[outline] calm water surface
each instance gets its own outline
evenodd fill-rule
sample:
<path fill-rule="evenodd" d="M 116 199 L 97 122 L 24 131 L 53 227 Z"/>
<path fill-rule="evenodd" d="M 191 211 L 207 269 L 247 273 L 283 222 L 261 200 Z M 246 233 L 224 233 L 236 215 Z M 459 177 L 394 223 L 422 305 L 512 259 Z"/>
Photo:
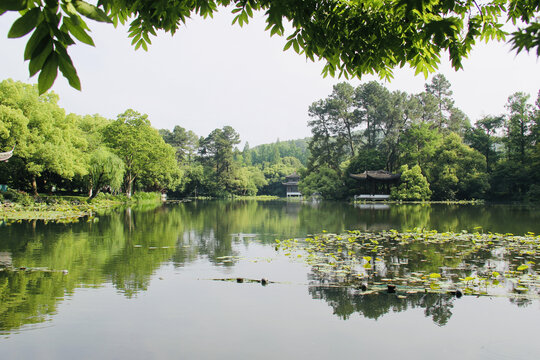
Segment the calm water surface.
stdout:
<path fill-rule="evenodd" d="M 153 209 L 129 209 L 99 216 L 99 221 L 82 221 L 72 224 L 27 222 L 0 225 L 0 263 L 9 268 L 25 267 L 26 271 L 0 271 L 0 359 L 304 359 L 353 358 L 453 359 L 540 359 L 540 301 L 502 297 L 486 297 L 416 294 L 401 299 L 392 294 L 363 296 L 353 289 L 328 287 L 305 264 L 275 251 L 275 240 L 301 236 L 322 231 L 337 232 L 352 229 L 371 231 L 420 228 L 448 231 L 475 230 L 521 234 L 528 232 L 540 233 L 540 211 L 536 208 L 518 206 L 398 205 L 355 206 L 339 203 L 312 204 L 277 202 L 238 201 L 173 204 Z M 212 280 L 238 278 L 254 279 L 266 278 L 274 282 L 267 285 Z"/>

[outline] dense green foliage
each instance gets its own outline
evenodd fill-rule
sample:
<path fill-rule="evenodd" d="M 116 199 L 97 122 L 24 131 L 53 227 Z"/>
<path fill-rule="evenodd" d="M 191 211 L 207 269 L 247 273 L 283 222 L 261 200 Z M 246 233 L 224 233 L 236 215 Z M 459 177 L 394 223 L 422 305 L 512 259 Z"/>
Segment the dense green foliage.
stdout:
<path fill-rule="evenodd" d="M 113 193 L 124 192 L 129 199 L 134 190 L 168 192 L 176 196 L 203 196 L 224 197 L 234 195 L 284 195 L 283 182 L 286 176 L 303 167 L 302 162 L 307 160 L 307 144 L 305 140 L 299 140 L 263 145 L 250 149 L 247 144 L 242 152 L 235 147 L 240 141 L 240 135 L 230 126 L 214 130 L 206 137 L 200 137 L 178 125 L 172 131 L 164 129 L 158 131 L 152 127 L 147 115 L 128 109 L 114 120 L 109 120 L 97 115 L 89 116 L 68 115 L 57 105 L 58 98 L 53 92 L 39 96 L 37 87 L 10 80 L 0 82 L 0 152 L 16 147 L 15 155 L 7 162 L 0 163 L 0 184 L 7 184 L 12 188 L 39 193 L 65 192 L 70 193 L 85 193 L 92 198 L 102 191 Z"/>
<path fill-rule="evenodd" d="M 0 150 L 15 148 L 14 156 L 7 162 L 0 163 L 0 183 L 21 190 L 45 193 L 51 193 L 55 191 L 80 192 L 94 196 L 101 190 L 116 192 L 123 188 L 128 196 L 131 196 L 134 181 L 138 180 L 136 189 L 150 191 L 163 191 L 176 185 L 179 180 L 180 172 L 176 164 L 173 148 L 165 143 L 156 130 L 152 128 L 145 116 L 129 110 L 119 116 L 115 122 L 96 116 L 80 116 L 72 114 L 67 115 L 57 104 L 58 98 L 55 94 L 49 93 L 39 97 L 37 87 L 10 80 L 0 82 Z"/>
<path fill-rule="evenodd" d="M 318 195 L 325 199 L 333 199 L 340 198 L 344 190 L 344 187 L 338 174 L 335 170 L 326 166 L 322 166 L 315 171 L 309 173 L 299 184 L 299 189 L 303 194 L 311 196 Z"/>
<path fill-rule="evenodd" d="M 433 200 L 491 199 L 508 200 L 538 200 L 539 193 L 540 145 L 540 94 L 534 105 L 529 103 L 529 95 L 519 92 L 508 97 L 507 114 L 480 118 L 472 127 L 466 115 L 454 105 L 450 82 L 441 74 L 435 76 L 422 93 L 413 95 L 398 91 L 391 92 L 377 82 L 364 83 L 355 88 L 346 83 L 337 84 L 330 95 L 325 99 L 314 102 L 309 109 L 310 120 L 308 124 L 311 128 L 313 136 L 309 143 L 310 154 L 304 186 L 311 192 L 323 192 L 330 180 L 348 188 L 340 192 L 342 197 L 358 194 L 365 186 L 350 178 L 348 174 L 361 173 L 365 171 L 384 170 L 396 173 L 404 164 L 409 169 L 421 170 L 420 176 L 426 177 Z M 412 196 L 409 189 L 409 175 L 404 175 L 402 185 L 392 193 L 395 199 L 429 199 L 428 192 L 422 191 Z M 319 179 L 320 189 L 314 186 L 313 176 L 328 177 Z M 330 175 L 319 170 L 323 168 L 331 168 L 334 173 Z M 390 192 L 381 185 L 377 191 Z"/>
<path fill-rule="evenodd" d="M 408 165 L 404 165 L 400 168 L 401 180 L 399 186 L 392 188 L 391 194 L 393 199 L 405 201 L 420 201 L 429 200 L 432 193 L 429 187 L 427 180 L 423 174 L 419 165 L 415 165 L 409 170 Z"/>
<path fill-rule="evenodd" d="M 382 77 L 392 78 L 392 69 L 407 64 L 425 75 L 436 70 L 442 55 L 447 52 L 454 68 L 458 70 L 477 41 L 502 40 L 508 33 L 503 28 L 504 23 L 513 23 L 515 31 L 510 35 L 515 51 L 536 50 L 540 54 L 539 2 L 534 0 L 495 0 L 484 2 L 445 0 L 361 0 L 344 1 L 220 0 L 162 0 L 152 1 L 98 0 L 96 6 L 81 0 L 6 0 L 1 3 L 0 14 L 8 10 L 21 12 L 21 16 L 13 24 L 8 34 L 9 38 L 18 38 L 30 33 L 23 59 L 29 60 L 30 76 L 38 74 L 39 92 L 43 93 L 53 85 L 59 69 L 74 88 L 81 89 L 81 84 L 67 49 L 77 41 L 93 46 L 88 27 L 83 18 L 115 24 L 130 22 L 129 32 L 136 49 L 141 48 L 147 50 L 151 35 L 156 36 L 158 29 L 174 34 L 192 15 L 211 16 L 221 7 L 231 6 L 235 17 L 233 23 L 246 24 L 256 11 L 265 12 L 267 27 L 271 35 L 287 36 L 284 50 L 291 48 L 313 61 L 320 59 L 327 60 L 322 74 L 341 74 L 360 77 L 365 74 L 377 73 Z"/>
<path fill-rule="evenodd" d="M 309 156 L 309 152 L 307 148 L 309 139 L 300 139 L 296 140 L 280 141 L 279 140 L 271 144 L 265 144 L 259 145 L 253 148 L 249 148 L 249 144 L 247 142 L 243 151 L 244 160 L 246 164 L 257 165 L 263 165 L 266 163 L 275 164 L 279 163 L 279 160 L 287 157 L 298 159 L 303 166 L 307 165 L 307 161 Z"/>
<path fill-rule="evenodd" d="M 174 149 L 163 141 L 157 130 L 152 128 L 146 116 L 130 109 L 122 114 L 118 115 L 118 119 L 107 125 L 103 131 L 104 141 L 123 161 L 125 166 L 124 187 L 128 197 L 132 195 L 133 182 L 140 177 L 146 188 L 162 191 L 175 186 L 180 176 L 179 170 L 176 165 Z"/>
<path fill-rule="evenodd" d="M 316 194 L 329 199 L 347 198 L 365 191 L 390 192 L 390 184 L 373 188 L 348 176 L 370 170 L 385 170 L 396 173 L 404 165 L 403 183 L 392 193 L 396 200 L 442 200 L 492 199 L 503 200 L 539 200 L 540 194 L 540 97 L 531 105 L 529 95 L 519 92 L 509 96 L 506 114 L 484 117 L 471 126 L 468 117 L 454 105 L 450 83 L 441 75 L 436 75 L 422 93 L 413 95 L 398 91 L 390 91 L 376 82 L 364 83 L 355 88 L 346 83 L 337 84 L 328 98 L 314 102 L 309 109 L 312 138 L 277 142 L 250 148 L 247 142 L 241 152 L 238 148 L 240 136 L 230 125 L 214 130 L 204 138 L 178 125 L 172 130 L 152 128 L 148 116 L 129 109 L 112 121 L 99 116 L 66 115 L 53 92 L 39 96 L 37 87 L 10 80 L 0 82 L 0 152 L 15 148 L 14 156 L 7 162 L 0 163 L 0 183 L 25 192 L 85 194 L 92 198 L 102 191 L 115 194 L 121 191 L 129 198 L 134 191 L 168 192 L 173 197 L 199 196 L 220 197 L 264 195 L 285 196 L 285 176 L 297 172 L 302 175 L 300 190 L 306 195 Z"/>
<path fill-rule="evenodd" d="M 159 130 L 165 141 L 177 149 L 177 155 L 180 151 L 183 155 L 177 156 L 178 166 L 184 174 L 182 184 L 176 188 L 175 196 L 210 196 L 214 197 L 265 195 L 285 196 L 285 190 L 282 184 L 287 176 L 303 167 L 302 161 L 306 161 L 308 156 L 307 149 L 307 142 L 303 140 L 297 140 L 264 144 L 250 149 L 249 144 L 245 144 L 243 152 L 234 147 L 240 142 L 239 134 L 230 126 L 226 126 L 221 129 L 215 129 L 206 137 L 197 138 L 193 132 L 186 130 L 179 126 L 175 126 L 173 132 L 166 129 Z"/>

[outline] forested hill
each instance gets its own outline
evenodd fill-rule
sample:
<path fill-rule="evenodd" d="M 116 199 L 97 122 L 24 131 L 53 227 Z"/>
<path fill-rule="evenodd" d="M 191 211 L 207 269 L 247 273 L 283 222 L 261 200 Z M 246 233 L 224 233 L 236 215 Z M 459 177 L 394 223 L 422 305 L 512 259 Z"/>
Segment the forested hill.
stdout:
<path fill-rule="evenodd" d="M 243 153 L 250 151 L 251 163 L 255 165 L 267 163 L 275 163 L 279 161 L 279 159 L 287 157 L 293 157 L 299 160 L 303 166 L 307 166 L 309 155 L 308 145 L 311 138 L 300 139 L 283 141 L 277 140 L 275 143 L 259 145 L 249 149 L 249 144 L 246 143 Z"/>

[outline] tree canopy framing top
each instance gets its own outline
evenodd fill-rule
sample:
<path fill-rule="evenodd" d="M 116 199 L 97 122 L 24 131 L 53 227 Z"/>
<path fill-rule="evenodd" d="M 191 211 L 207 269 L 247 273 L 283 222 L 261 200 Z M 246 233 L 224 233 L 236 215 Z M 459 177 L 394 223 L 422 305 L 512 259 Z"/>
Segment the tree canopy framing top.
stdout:
<path fill-rule="evenodd" d="M 258 11 L 265 12 L 267 28 L 271 35 L 287 36 L 284 50 L 292 49 L 313 61 L 324 59 L 323 75 L 354 77 L 376 73 L 382 78 L 391 78 L 393 68 L 407 65 L 426 76 L 437 69 L 442 54 L 448 52 L 452 67 L 457 70 L 462 68 L 462 60 L 466 58 L 477 41 L 505 40 L 509 33 L 503 28 L 506 23 L 512 23 L 516 29 L 509 38 L 516 52 L 535 50 L 540 57 L 540 0 L 291 0 L 98 0 L 96 6 L 81 0 L 0 0 L 0 15 L 8 11 L 19 11 L 21 15 L 13 24 L 8 33 L 9 38 L 22 37 L 30 33 L 24 53 L 24 59 L 29 61 L 30 77 L 39 73 L 38 86 L 41 94 L 53 85 L 59 69 L 71 86 L 80 90 L 81 86 L 76 70 L 66 49 L 77 41 L 94 46 L 85 18 L 116 25 L 130 22 L 129 35 L 135 48 L 147 50 L 151 40 L 150 35 L 156 36 L 159 29 L 173 34 L 192 16 L 211 17 L 221 7 L 230 7 L 235 15 L 233 22 L 243 26 Z"/>

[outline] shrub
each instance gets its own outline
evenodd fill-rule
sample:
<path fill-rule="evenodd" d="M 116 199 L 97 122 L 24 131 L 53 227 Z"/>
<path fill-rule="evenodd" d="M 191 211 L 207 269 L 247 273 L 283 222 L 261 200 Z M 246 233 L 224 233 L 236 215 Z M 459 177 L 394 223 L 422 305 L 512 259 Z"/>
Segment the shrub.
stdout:
<path fill-rule="evenodd" d="M 338 199 L 343 197 L 343 182 L 336 171 L 326 166 L 323 166 L 312 172 L 300 181 L 299 186 L 300 191 L 306 198 L 314 194 L 318 194 L 325 199 Z"/>
<path fill-rule="evenodd" d="M 532 184 L 529 189 L 527 193 L 527 200 L 531 202 L 540 202 L 540 185 L 536 184 Z"/>
<path fill-rule="evenodd" d="M 157 192 L 137 192 L 132 196 L 132 200 L 138 202 L 157 202 L 161 201 L 161 193 Z"/>
<path fill-rule="evenodd" d="M 426 178 L 422 173 L 420 166 L 416 165 L 410 169 L 405 165 L 400 168 L 402 174 L 400 184 L 392 189 L 391 194 L 392 199 L 404 201 L 424 201 L 430 199 L 432 193 L 429 187 L 429 184 Z"/>
<path fill-rule="evenodd" d="M 27 193 L 26 192 L 10 189 L 3 193 L 3 195 L 4 199 L 25 206 L 33 205 L 35 203 L 34 198 Z"/>

